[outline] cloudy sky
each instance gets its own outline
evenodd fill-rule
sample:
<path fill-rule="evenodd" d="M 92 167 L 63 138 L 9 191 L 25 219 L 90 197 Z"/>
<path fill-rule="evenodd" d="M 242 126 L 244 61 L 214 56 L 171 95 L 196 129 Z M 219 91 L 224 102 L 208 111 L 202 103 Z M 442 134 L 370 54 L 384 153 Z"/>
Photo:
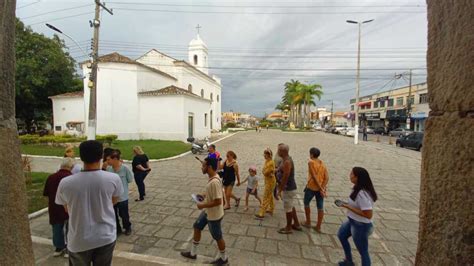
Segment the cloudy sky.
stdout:
<path fill-rule="evenodd" d="M 395 74 L 405 73 L 412 67 L 414 83 L 426 81 L 426 65 L 427 29 L 426 6 L 424 0 L 332 0 L 260 1 L 162 0 L 118 0 L 106 2 L 107 7 L 114 9 L 113 17 L 103 10 L 100 37 L 100 54 L 117 52 L 135 59 L 153 47 L 178 59 L 187 59 L 187 45 L 196 34 L 196 24 L 201 25 L 201 37 L 208 44 L 210 72 L 222 78 L 223 86 L 222 98 L 224 111 L 230 110 L 248 112 L 259 116 L 272 111 L 283 95 L 283 84 L 291 79 L 323 85 L 324 96 L 316 105 L 328 108 L 334 100 L 335 110 L 348 110 L 350 98 L 354 96 L 357 55 L 357 43 L 358 25 L 346 23 L 346 20 L 375 20 L 362 26 L 361 79 L 361 96 L 406 85 L 406 78 L 394 79 Z M 36 31 L 51 37 L 53 33 L 43 24 L 51 23 L 76 40 L 83 49 L 89 52 L 92 33 L 89 22 L 94 16 L 94 0 L 17 0 L 17 17 Z M 77 45 L 66 39 L 72 55 L 78 60 L 86 59 Z"/>

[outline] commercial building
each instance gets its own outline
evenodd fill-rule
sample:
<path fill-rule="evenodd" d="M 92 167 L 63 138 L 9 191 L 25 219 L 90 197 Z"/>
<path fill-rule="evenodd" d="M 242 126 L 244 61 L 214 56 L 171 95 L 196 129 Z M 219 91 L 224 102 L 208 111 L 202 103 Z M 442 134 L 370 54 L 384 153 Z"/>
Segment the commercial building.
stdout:
<path fill-rule="evenodd" d="M 399 88 L 360 97 L 359 100 L 359 117 L 361 124 L 374 127 L 384 127 L 390 130 L 400 127 L 412 129 L 416 131 L 424 131 L 425 121 L 429 114 L 428 97 L 428 90 L 427 83 L 419 83 L 411 86 L 411 91 L 409 86 Z M 355 109 L 355 99 L 350 99 L 351 111 L 353 113 Z"/>

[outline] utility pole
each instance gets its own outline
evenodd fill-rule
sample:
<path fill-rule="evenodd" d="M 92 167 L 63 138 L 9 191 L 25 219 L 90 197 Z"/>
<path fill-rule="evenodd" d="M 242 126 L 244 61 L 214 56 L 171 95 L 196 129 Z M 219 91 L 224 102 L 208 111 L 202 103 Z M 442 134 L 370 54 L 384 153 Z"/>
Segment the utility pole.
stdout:
<path fill-rule="evenodd" d="M 354 144 L 358 144 L 358 140 L 359 118 L 359 102 L 360 80 L 360 62 L 361 40 L 361 28 L 362 24 L 370 23 L 374 20 L 372 19 L 361 22 L 350 20 L 345 21 L 348 23 L 354 24 L 358 24 L 358 45 L 357 66 L 356 84 L 355 113 L 355 125 Z"/>
<path fill-rule="evenodd" d="M 331 111 L 330 120 L 331 126 L 333 123 L 332 124 L 333 119 L 333 100 L 331 100 Z"/>
<path fill-rule="evenodd" d="M 411 107 L 412 103 L 411 100 L 412 82 L 412 69 L 410 69 L 409 72 L 409 90 L 408 94 L 407 109 L 407 123 L 406 128 L 409 129 L 411 128 Z"/>
<path fill-rule="evenodd" d="M 87 140 L 93 140 L 96 138 L 97 116 L 96 108 L 97 106 L 97 86 L 98 62 L 99 40 L 100 18 L 100 9 L 101 7 L 113 16 L 113 11 L 109 9 L 99 0 L 95 0 L 95 16 L 94 21 L 90 22 L 91 27 L 94 27 L 94 33 L 93 44 L 91 73 L 89 79 L 90 80 L 88 86 L 90 88 L 89 107 L 88 119 Z"/>

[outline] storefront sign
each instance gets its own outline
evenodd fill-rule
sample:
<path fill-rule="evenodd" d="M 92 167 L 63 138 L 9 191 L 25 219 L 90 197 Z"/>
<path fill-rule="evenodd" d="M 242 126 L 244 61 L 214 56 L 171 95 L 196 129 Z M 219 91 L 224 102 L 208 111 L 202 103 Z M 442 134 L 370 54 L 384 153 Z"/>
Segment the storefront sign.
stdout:
<path fill-rule="evenodd" d="M 425 112 L 415 112 L 411 113 L 411 118 L 416 119 L 423 119 L 428 117 L 428 114 Z"/>

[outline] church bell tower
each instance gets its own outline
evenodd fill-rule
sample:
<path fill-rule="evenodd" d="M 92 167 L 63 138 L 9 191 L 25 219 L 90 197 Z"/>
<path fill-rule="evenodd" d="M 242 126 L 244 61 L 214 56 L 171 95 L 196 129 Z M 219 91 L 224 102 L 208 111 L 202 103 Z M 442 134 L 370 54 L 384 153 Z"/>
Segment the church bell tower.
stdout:
<path fill-rule="evenodd" d="M 200 37 L 199 32 L 200 27 L 199 25 L 195 28 L 197 28 L 197 34 L 196 38 L 192 40 L 189 44 L 188 51 L 189 56 L 188 58 L 190 64 L 194 66 L 198 69 L 206 74 L 208 74 L 208 50 L 207 46 L 204 42 Z"/>

